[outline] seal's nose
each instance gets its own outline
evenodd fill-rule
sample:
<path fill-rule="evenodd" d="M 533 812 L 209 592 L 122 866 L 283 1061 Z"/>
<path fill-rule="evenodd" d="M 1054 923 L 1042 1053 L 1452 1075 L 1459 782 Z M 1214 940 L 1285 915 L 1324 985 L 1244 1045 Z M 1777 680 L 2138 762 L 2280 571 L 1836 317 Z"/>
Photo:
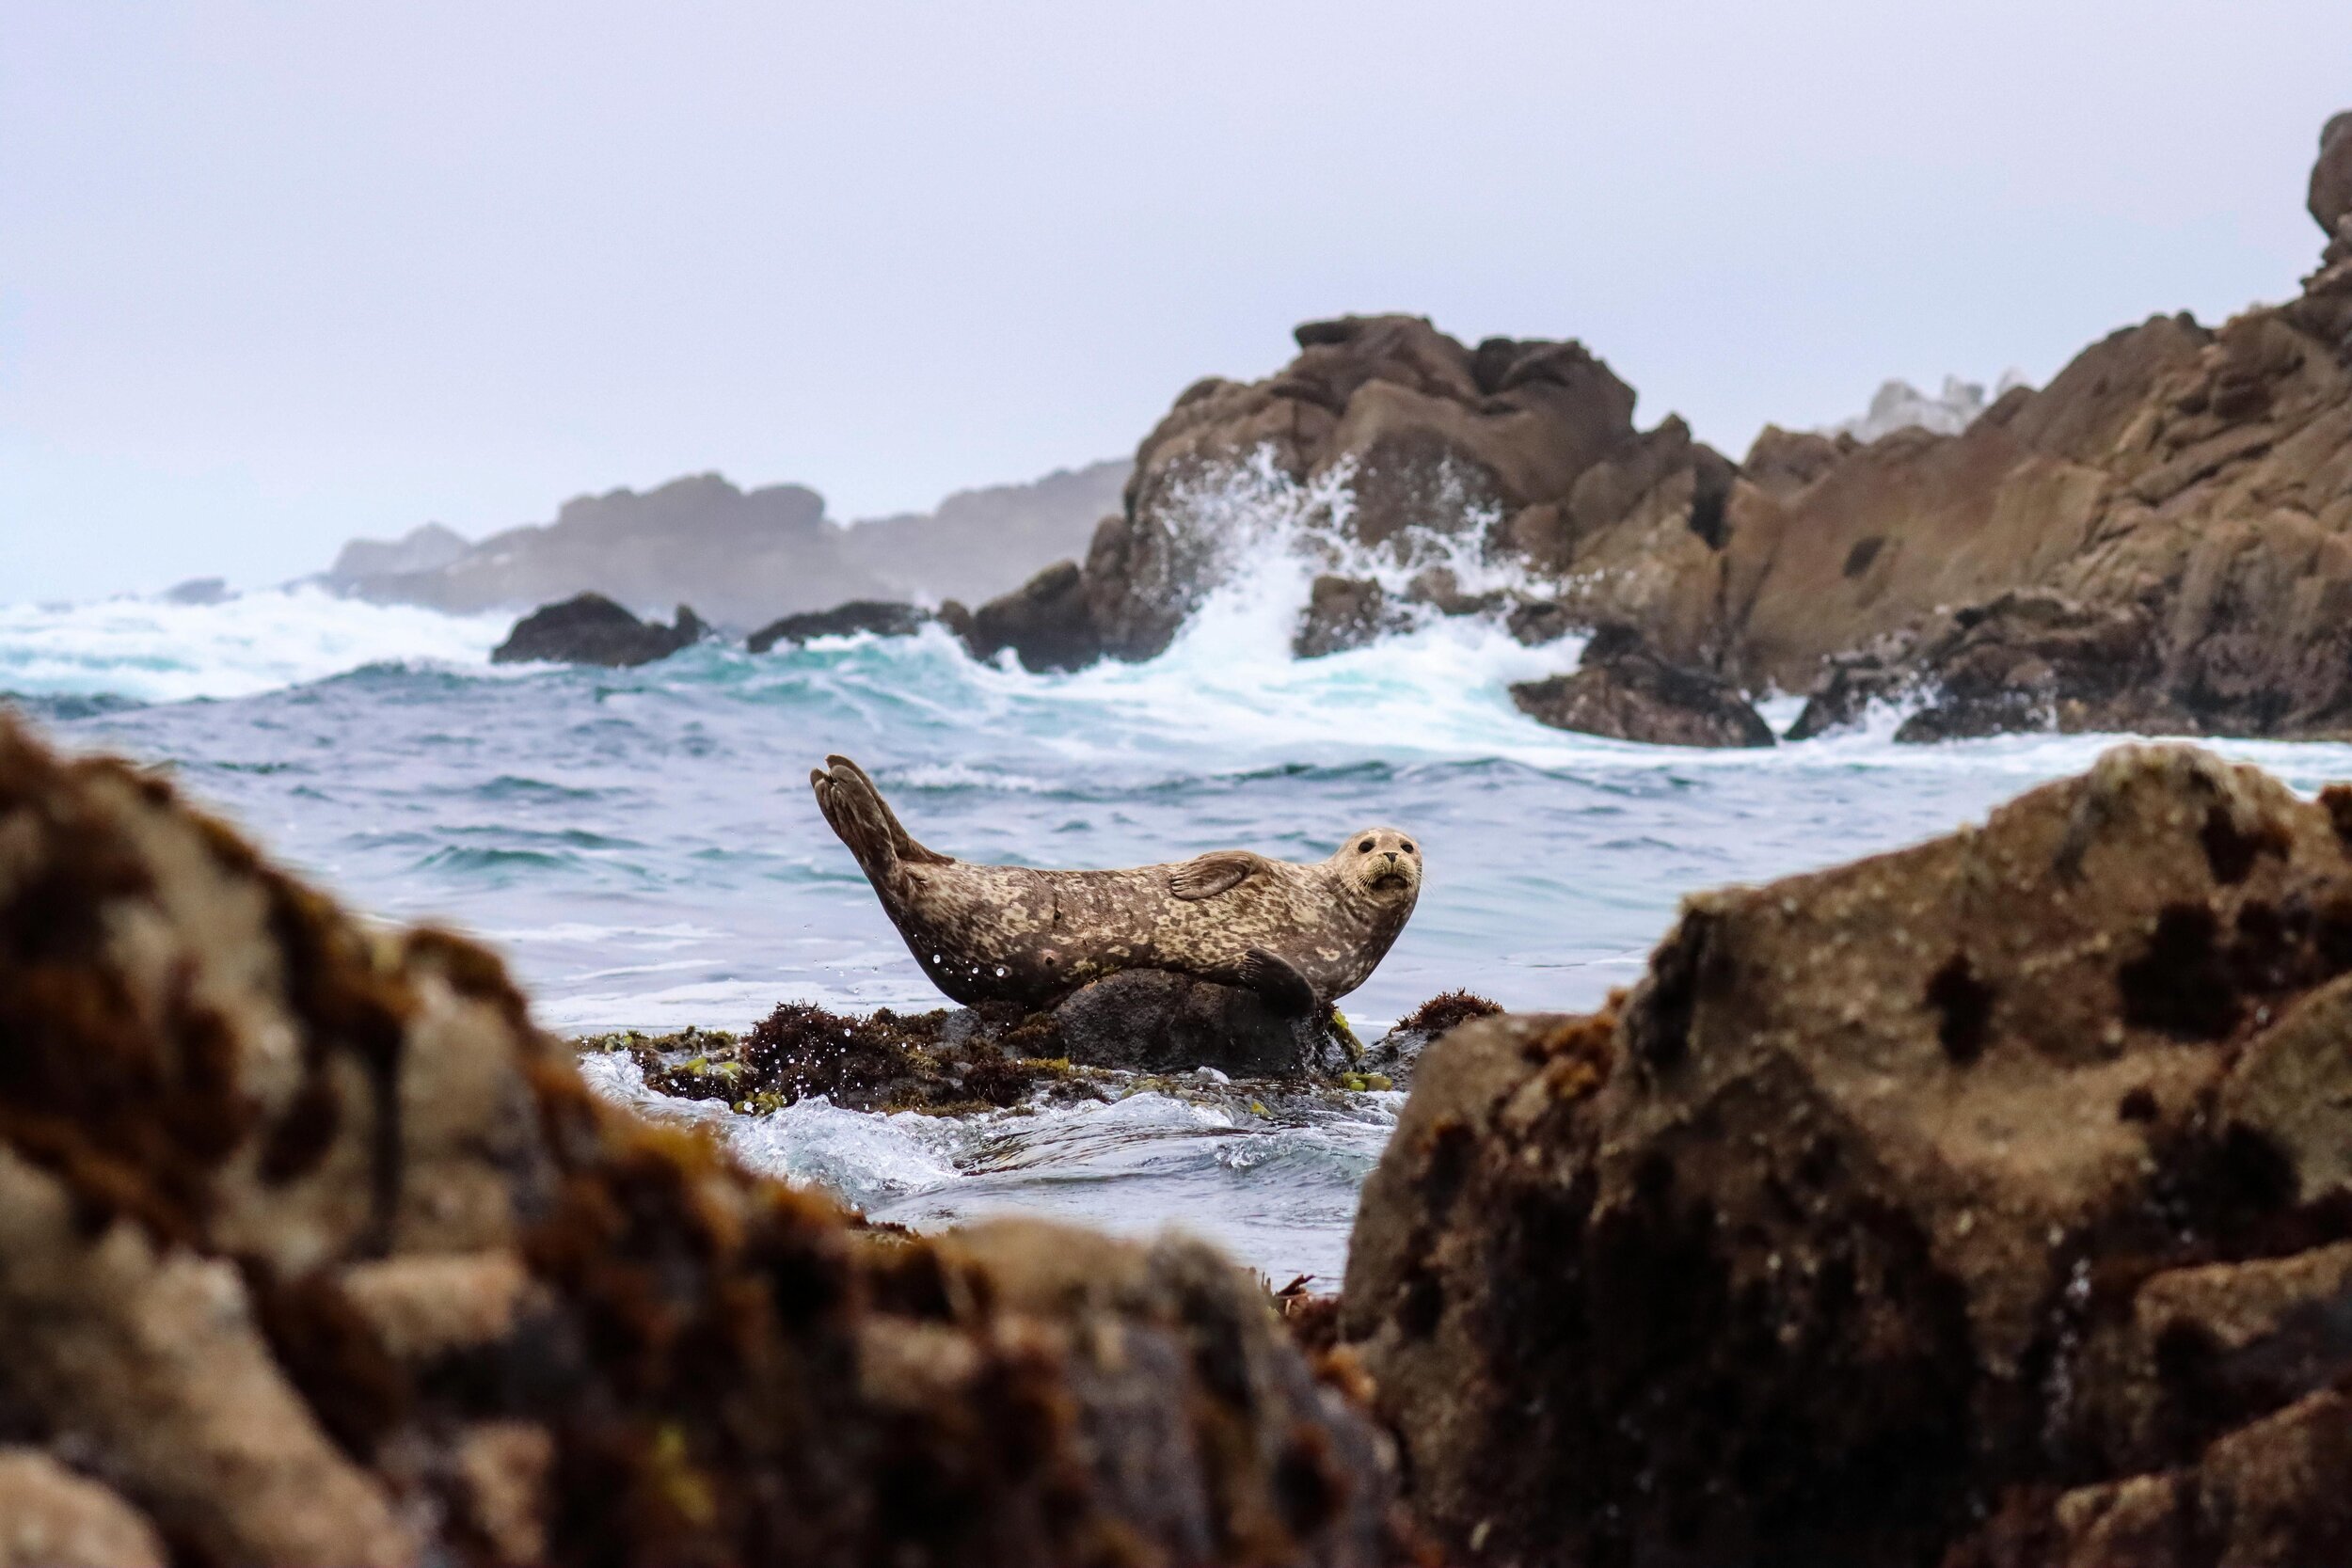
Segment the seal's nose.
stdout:
<path fill-rule="evenodd" d="M 1399 859 L 1399 855 L 1398 851 L 1393 850 L 1384 851 L 1386 859 L 1392 863 Z"/>

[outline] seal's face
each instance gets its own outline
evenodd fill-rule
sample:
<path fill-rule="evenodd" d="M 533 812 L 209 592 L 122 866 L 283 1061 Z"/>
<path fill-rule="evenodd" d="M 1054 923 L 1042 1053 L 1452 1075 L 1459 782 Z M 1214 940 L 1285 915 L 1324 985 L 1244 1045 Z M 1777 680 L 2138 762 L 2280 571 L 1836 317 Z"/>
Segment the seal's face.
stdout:
<path fill-rule="evenodd" d="M 1417 895 L 1422 875 L 1422 851 L 1415 838 L 1396 829 L 1373 828 L 1359 831 L 1344 841 L 1330 861 L 1352 886 L 1380 900 L 1409 901 Z"/>

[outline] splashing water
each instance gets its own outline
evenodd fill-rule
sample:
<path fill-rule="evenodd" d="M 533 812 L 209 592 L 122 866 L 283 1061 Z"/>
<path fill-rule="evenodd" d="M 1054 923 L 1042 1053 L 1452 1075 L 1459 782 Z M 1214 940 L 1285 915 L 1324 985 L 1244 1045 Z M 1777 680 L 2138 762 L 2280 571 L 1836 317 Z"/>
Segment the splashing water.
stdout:
<path fill-rule="evenodd" d="M 1478 520 L 1349 554 L 1346 475 L 1296 485 L 1263 463 L 1206 481 L 1190 504 L 1232 540 L 1220 583 L 1161 658 L 1044 677 L 970 659 L 936 627 L 912 639 L 839 638 L 755 657 L 714 642 L 630 672 L 486 665 L 503 622 L 354 603 L 303 588 L 197 608 L 126 599 L 73 608 L 0 607 L 0 688 L 40 695 L 25 706 L 59 743 L 145 757 L 358 906 L 393 919 L 438 918 L 481 933 L 514 962 L 549 1028 L 745 1026 L 786 998 L 844 1008 L 941 1006 L 807 795 L 807 768 L 832 750 L 866 763 L 919 838 L 959 857 L 1047 865 L 1142 864 L 1236 844 L 1291 859 L 1319 858 L 1363 821 L 1406 825 L 1424 847 L 1429 876 L 1416 916 L 1379 972 L 1343 1006 L 1367 1037 L 1431 993 L 1464 986 L 1517 1008 L 1586 1008 L 1633 978 L 1686 891 L 1779 876 L 1943 832 L 2034 783 L 2082 769 L 2114 737 L 2028 736 L 1923 748 L 1893 746 L 1891 713 L 1858 733 L 1761 752 L 1702 752 L 1631 745 L 1543 729 L 1513 708 L 1506 686 L 1571 667 L 1573 644 L 1525 649 L 1484 619 L 1433 617 L 1406 636 L 1315 661 L 1286 653 L 1312 575 L 1338 568 L 1399 588 L 1429 564 L 1449 564 L 1470 593 L 1499 585 Z M 1182 1219 L 1270 1274 L 1337 1274 L 1359 1186 L 1393 1123 L 1397 1096 L 1346 1096 L 1345 1108 L 1232 1114 L 1153 1092 L 1110 1104 L 956 1121 L 864 1115 L 816 1101 L 760 1118 L 665 1101 L 666 1113 L 711 1118 L 747 1161 L 918 1226 L 1021 1208 L 1134 1231 Z M 2352 748 L 2236 741 L 2217 747 L 2310 789 L 2352 771 Z M 644 1098 L 623 1057 L 589 1063 L 607 1093 Z M 155 705 L 102 712 L 101 693 Z"/>

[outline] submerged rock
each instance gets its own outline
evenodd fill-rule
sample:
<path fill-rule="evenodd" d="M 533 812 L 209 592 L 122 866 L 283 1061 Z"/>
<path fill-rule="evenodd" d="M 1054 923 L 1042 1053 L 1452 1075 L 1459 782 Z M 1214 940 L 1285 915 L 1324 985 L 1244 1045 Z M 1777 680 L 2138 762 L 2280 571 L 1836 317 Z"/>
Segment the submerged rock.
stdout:
<path fill-rule="evenodd" d="M 1564 1564 L 1771 1561 L 1837 1565 L 2310 1563 L 2342 1555 L 2352 1256 L 2352 792 L 2307 803 L 2264 774 L 2181 747 L 2129 747 L 1995 812 L 1983 827 L 1823 873 L 1694 896 L 1623 1006 L 1589 1018 L 1499 1017 L 1464 1023 L 1432 1048 L 1359 1213 L 1340 1334 L 1363 1359 L 1407 1454 L 1421 1516 L 1464 1560 Z"/>
<path fill-rule="evenodd" d="M 702 1136 L 644 1120 L 595 1097 L 489 954 L 451 934 L 363 925 L 127 765 L 58 759 L 0 721 L 0 1406 L 10 1436 L 49 1462 L 0 1467 L 0 1494 L 105 1529 L 103 1560 L 242 1562 L 1082 1563 L 1117 1553 L 1173 1564 L 1378 1564 L 1400 1555 L 1383 1439 L 1351 1402 L 1343 1366 L 1317 1369 L 1288 1341 L 1260 1286 L 1196 1243 L 1129 1244 L 1058 1227 L 1005 1221 L 931 1239 L 862 1227 L 822 1197 L 748 1174 Z M 52 1466 L 102 1468 L 103 1486 L 62 1483 Z"/>
<path fill-rule="evenodd" d="M 1607 626 L 1592 636 L 1575 673 L 1511 686 L 1511 697 L 1522 712 L 1551 727 L 1646 743 L 1707 747 L 1756 747 L 1774 744 L 1771 729 L 1734 686 L 1709 672 L 1670 665 L 1627 626 Z"/>
<path fill-rule="evenodd" d="M 931 613 L 911 603 L 855 599 L 828 610 L 784 616 L 750 634 L 746 646 L 754 655 L 768 652 L 779 642 L 802 643 L 816 638 L 844 636 L 864 633 L 885 637 L 913 636 L 935 618 Z"/>
<path fill-rule="evenodd" d="M 636 666 L 664 658 L 699 640 L 707 630 L 688 606 L 679 605 L 674 626 L 644 622 L 616 602 L 592 592 L 557 603 L 544 606 L 519 620 L 491 657 L 493 663 L 538 661 L 580 663 L 618 667 Z"/>

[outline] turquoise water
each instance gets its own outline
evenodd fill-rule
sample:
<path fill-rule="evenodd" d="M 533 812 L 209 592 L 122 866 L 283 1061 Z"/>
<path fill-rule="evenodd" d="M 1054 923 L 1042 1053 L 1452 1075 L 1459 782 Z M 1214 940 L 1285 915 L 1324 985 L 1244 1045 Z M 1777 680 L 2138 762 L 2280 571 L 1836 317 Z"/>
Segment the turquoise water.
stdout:
<path fill-rule="evenodd" d="M 1698 752 L 1621 744 L 1548 731 L 1515 712 L 1505 687 L 1572 665 L 1573 648 L 1523 649 L 1484 623 L 1443 622 L 1375 648 L 1303 663 L 1284 653 L 1296 584 L 1284 578 L 1222 594 L 1162 659 L 1049 677 L 973 662 L 944 637 L 843 641 L 756 657 L 711 643 L 637 672 L 492 668 L 485 659 L 504 623 L 358 605 L 303 591 L 253 594 L 221 606 L 0 607 L 0 683 L 56 741 L 168 765 L 186 787 L 361 909 L 391 919 L 444 921 L 481 935 L 510 958 L 550 1029 L 745 1025 L 786 998 L 848 1008 L 940 1005 L 809 798 L 807 768 L 833 751 L 869 768 L 918 838 L 958 857 L 1062 866 L 1144 863 L 1236 844 L 1287 858 L 1321 858 L 1355 826 L 1391 821 L 1422 841 L 1428 872 L 1419 910 L 1387 962 L 1344 1006 L 1360 1029 L 1376 1028 L 1436 991 L 1465 986 L 1516 1008 L 1583 1008 L 1632 979 L 1685 892 L 1816 867 L 1942 832 L 2035 783 L 2081 769 L 2113 738 L 2027 736 L 1922 749 L 1893 746 L 1891 713 L 1863 733 L 1757 752 Z M 1239 1117 L 1152 1094 L 1110 1106 L 943 1123 L 806 1106 L 756 1121 L 721 1114 L 746 1157 L 921 1225 L 1011 1207 L 1135 1230 L 1179 1219 L 1272 1273 L 1337 1276 L 1357 1189 L 1394 1119 L 1395 1095 L 1358 1095 L 1343 1110 Z M 2303 790 L 2352 772 L 2352 748 L 2231 743 Z M 596 1069 L 610 1093 L 636 1094 L 622 1063 Z"/>

